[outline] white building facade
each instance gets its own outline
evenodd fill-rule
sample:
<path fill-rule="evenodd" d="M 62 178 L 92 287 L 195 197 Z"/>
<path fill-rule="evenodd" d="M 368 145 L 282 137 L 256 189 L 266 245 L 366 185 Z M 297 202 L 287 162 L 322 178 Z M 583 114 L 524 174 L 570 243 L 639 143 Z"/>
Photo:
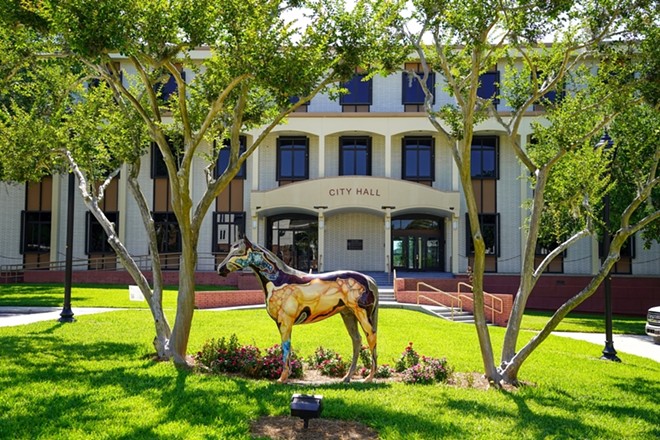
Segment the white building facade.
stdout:
<path fill-rule="evenodd" d="M 206 216 L 199 241 L 199 271 L 210 271 L 241 232 L 278 253 L 289 264 L 302 270 L 328 271 L 343 269 L 389 273 L 393 271 L 465 273 L 470 265 L 471 253 L 465 205 L 457 169 L 449 147 L 423 114 L 420 87 L 400 73 L 361 82 L 359 75 L 346 86 L 352 92 L 335 101 L 321 94 L 272 131 Z M 526 211 L 522 204 L 532 195 L 524 171 L 494 118 L 477 125 L 473 145 L 473 178 L 487 244 L 487 270 L 492 273 L 513 274 L 520 272 Z M 23 265 L 29 268 L 51 269 L 54 262 L 64 261 L 68 176 L 52 176 L 39 183 L 15 185 L 0 183 L 0 266 Z M 165 268 L 177 270 L 180 245 L 178 226 L 169 206 L 169 188 L 155 149 L 142 160 L 140 182 L 154 213 L 162 252 L 171 256 L 165 259 Z M 74 258 L 82 263 L 75 270 L 112 269 L 119 266 L 98 225 L 76 193 L 75 208 Z M 139 214 L 120 174 L 110 187 L 103 209 L 116 224 L 120 238 L 135 256 L 148 256 L 148 247 Z M 598 243 L 589 237 L 571 248 L 552 265 L 548 272 L 581 275 L 593 274 L 599 266 Z M 660 276 L 660 245 L 645 250 L 636 236 L 615 268 L 618 273 L 645 276 Z M 479 93 L 486 98 L 494 93 L 500 74 L 495 70 L 484 75 Z M 193 164 L 193 198 L 198 198 L 204 186 L 203 162 Z M 530 112 L 519 132 L 523 149 L 531 134 L 531 122 L 544 116 L 540 112 Z M 435 107 L 452 101 L 440 84 L 430 84 L 436 91 Z M 245 132 L 244 143 L 251 144 L 257 132 Z M 498 102 L 498 112 L 508 112 L 506 102 Z M 129 65 L 119 61 L 127 76 L 131 74 Z M 539 249 L 539 258 L 547 251 Z"/>

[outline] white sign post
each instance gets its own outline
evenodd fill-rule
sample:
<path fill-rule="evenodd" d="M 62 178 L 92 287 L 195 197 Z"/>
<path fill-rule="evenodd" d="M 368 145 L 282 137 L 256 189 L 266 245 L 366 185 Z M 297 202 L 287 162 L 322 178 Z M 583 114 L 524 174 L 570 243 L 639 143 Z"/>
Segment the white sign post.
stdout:
<path fill-rule="evenodd" d="M 129 285 L 129 300 L 132 301 L 144 301 L 145 299 L 138 285 Z"/>

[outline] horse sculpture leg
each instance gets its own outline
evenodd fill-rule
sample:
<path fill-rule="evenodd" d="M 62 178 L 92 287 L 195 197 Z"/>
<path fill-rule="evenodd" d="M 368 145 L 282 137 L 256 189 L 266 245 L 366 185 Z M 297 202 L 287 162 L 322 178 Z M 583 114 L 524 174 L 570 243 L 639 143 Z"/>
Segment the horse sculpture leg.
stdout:
<path fill-rule="evenodd" d="M 282 353 L 283 367 L 282 372 L 278 381 L 280 383 L 286 383 L 288 379 L 290 372 L 290 364 L 291 342 L 291 332 L 293 323 L 283 322 L 278 322 L 278 325 L 281 336 L 282 345 Z"/>
<path fill-rule="evenodd" d="M 343 382 L 349 383 L 355 372 L 361 348 L 362 339 L 359 331 L 357 318 L 352 312 L 344 311 L 340 314 L 352 340 L 353 348 L 353 353 L 352 362 L 349 371 L 343 378 Z"/>
<path fill-rule="evenodd" d="M 366 336 L 372 356 L 372 367 L 369 375 L 365 380 L 365 382 L 370 382 L 373 380 L 377 367 L 377 337 L 376 333 L 377 317 L 377 308 L 374 308 L 368 311 L 360 308 L 356 308 L 355 315 Z"/>

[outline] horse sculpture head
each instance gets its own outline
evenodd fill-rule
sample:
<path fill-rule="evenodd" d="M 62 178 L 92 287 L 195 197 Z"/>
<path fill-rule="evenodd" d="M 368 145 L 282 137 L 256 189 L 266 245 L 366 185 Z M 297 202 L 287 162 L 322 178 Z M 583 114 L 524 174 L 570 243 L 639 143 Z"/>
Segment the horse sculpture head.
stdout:
<path fill-rule="evenodd" d="M 222 262 L 217 266 L 217 271 L 220 276 L 226 276 L 230 273 L 235 271 L 244 269 L 249 267 L 255 271 L 264 274 L 274 273 L 275 266 L 269 261 L 265 250 L 251 243 L 248 238 L 244 236 L 235 242 L 232 246 L 228 254 Z"/>

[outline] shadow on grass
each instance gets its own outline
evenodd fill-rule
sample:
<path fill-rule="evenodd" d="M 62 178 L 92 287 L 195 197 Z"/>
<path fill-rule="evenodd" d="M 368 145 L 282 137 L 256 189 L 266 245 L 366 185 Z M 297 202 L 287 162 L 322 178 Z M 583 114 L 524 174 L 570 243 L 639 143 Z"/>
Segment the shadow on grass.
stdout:
<path fill-rule="evenodd" d="M 523 388 L 514 393 L 450 388 L 443 386 L 410 386 L 388 383 L 364 383 L 287 386 L 268 381 L 222 376 L 203 375 L 176 369 L 169 363 L 158 363 L 144 358 L 152 348 L 141 342 L 112 342 L 114 335 L 105 335 L 102 340 L 89 341 L 74 327 L 55 323 L 28 333 L 0 336 L 0 424 L 0 433 L 10 432 L 16 438 L 65 438 L 68 432 L 79 432 L 79 438 L 105 436 L 109 438 L 248 438 L 249 422 L 261 416 L 288 414 L 291 395 L 298 392 L 324 394 L 326 398 L 323 417 L 358 421 L 374 428 L 385 438 L 467 438 L 486 435 L 492 429 L 493 437 L 560 438 L 590 438 L 611 437 L 613 432 L 600 420 L 611 418 L 620 424 L 632 417 L 654 427 L 660 415 L 658 410 L 639 410 L 628 402 L 605 399 L 601 402 L 584 402 L 593 395 L 581 391 L 552 388 Z M 630 396 L 649 400 L 658 395 L 660 386 L 652 380 L 638 377 L 630 381 L 612 380 L 620 390 Z M 88 330 L 109 331 L 98 322 L 88 321 Z M 588 417 L 583 412 L 586 404 L 589 408 Z"/>

